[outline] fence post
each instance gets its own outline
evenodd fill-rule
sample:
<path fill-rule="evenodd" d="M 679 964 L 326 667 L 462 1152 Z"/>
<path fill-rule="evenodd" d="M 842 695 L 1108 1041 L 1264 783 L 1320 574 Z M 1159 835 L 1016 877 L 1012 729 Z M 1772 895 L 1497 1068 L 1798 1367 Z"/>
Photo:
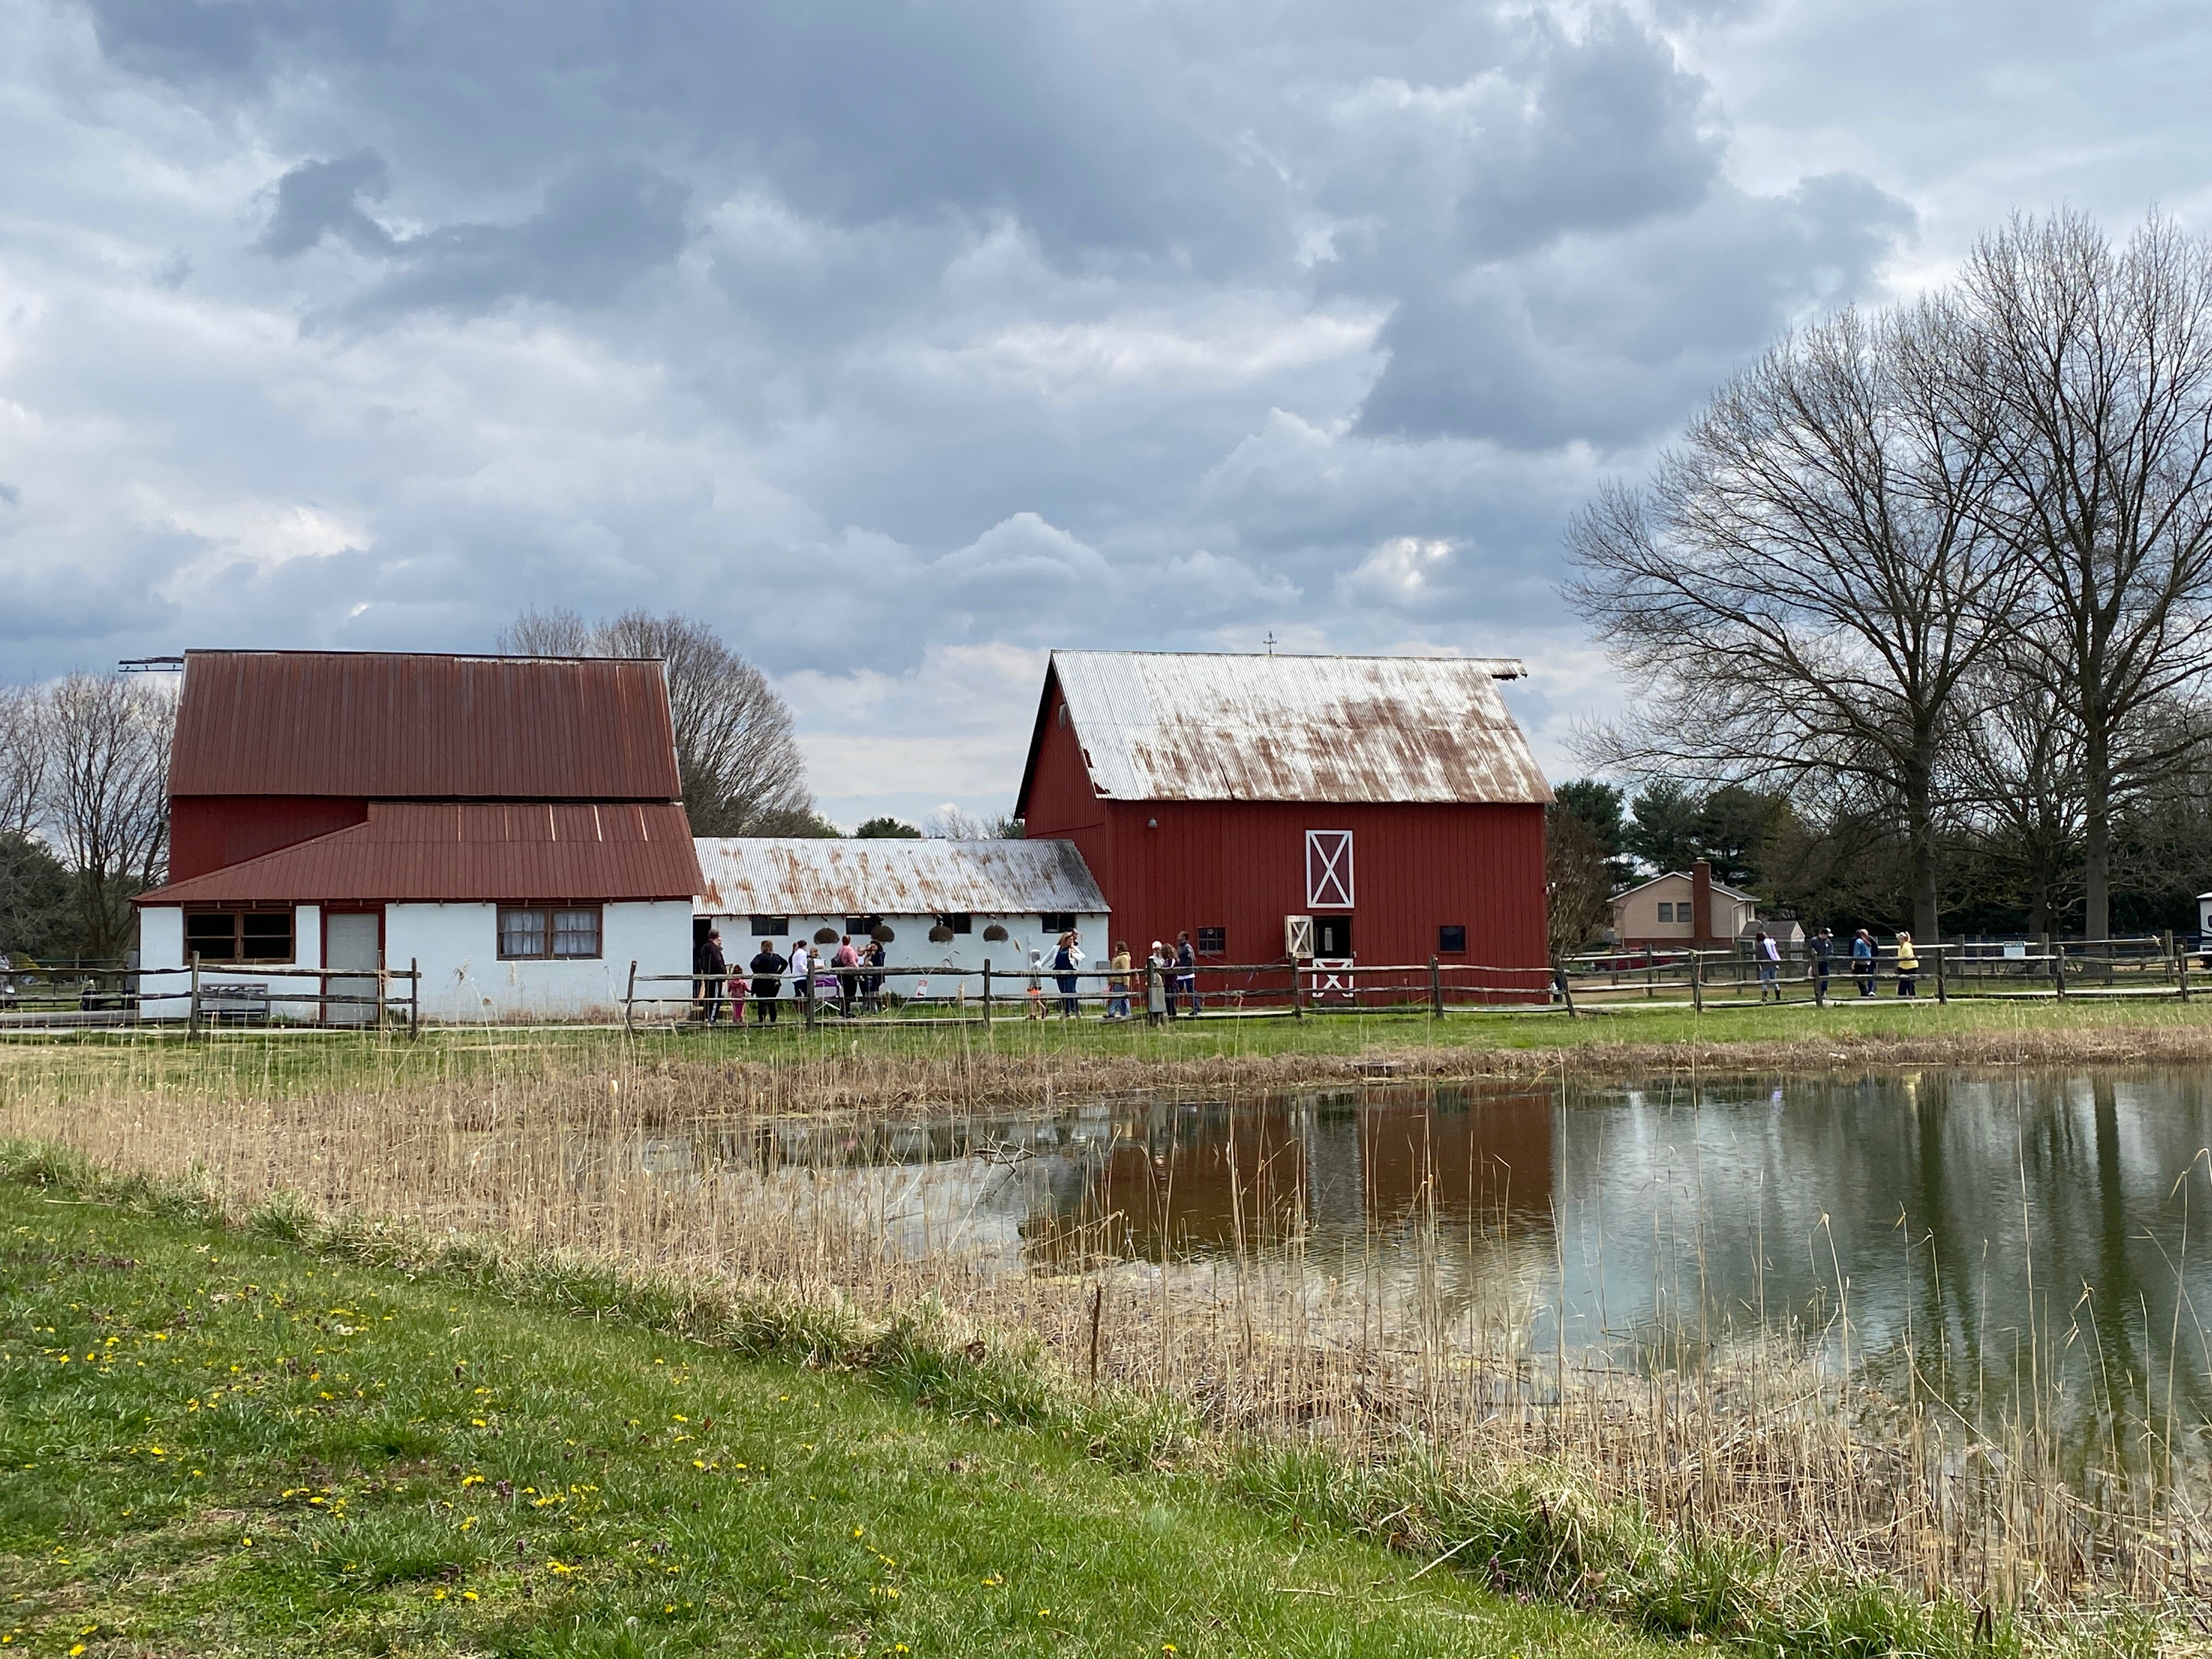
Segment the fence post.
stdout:
<path fill-rule="evenodd" d="M 420 981 L 419 958 L 410 957 L 410 1005 L 409 1035 L 411 1042 L 419 1036 Z"/>
<path fill-rule="evenodd" d="M 2160 936 L 2160 949 L 2162 959 L 2162 968 L 2170 964 L 2175 960 L 2174 935 L 2172 930 L 2163 930 Z"/>
<path fill-rule="evenodd" d="M 197 1040 L 200 1030 L 200 954 L 196 951 L 191 953 L 190 990 L 187 1032 L 188 1041 Z"/>
<path fill-rule="evenodd" d="M 1933 952 L 1935 959 L 1935 975 L 1938 1004 L 1948 1004 L 1948 988 L 1944 957 L 1944 948 L 1940 942 L 1940 934 L 1938 939 L 1933 946 Z"/>
<path fill-rule="evenodd" d="M 1694 1012 L 1701 1015 L 1703 1009 L 1703 954 L 1693 950 L 1691 953 L 1692 986 Z"/>
<path fill-rule="evenodd" d="M 982 963 L 982 1020 L 987 1030 L 992 1024 L 993 970 L 989 958 L 985 958 Z"/>
<path fill-rule="evenodd" d="M 2178 951 L 2176 957 L 2178 996 L 2182 1002 L 2186 1003 L 2191 996 L 2189 980 L 2189 955 L 2186 949 Z"/>
<path fill-rule="evenodd" d="M 1430 961 L 1431 1018 L 1441 1019 L 1444 1012 L 1439 957 L 1432 954 Z"/>
<path fill-rule="evenodd" d="M 1577 1017 L 1572 995 L 1570 973 L 1565 963 L 1556 963 L 1554 970 L 1557 982 L 1567 1014 L 1571 1020 Z"/>
<path fill-rule="evenodd" d="M 1291 1010 L 1294 1019 L 1303 1021 L 1304 1012 L 1303 985 L 1297 958 L 1293 956 L 1291 959 Z"/>
<path fill-rule="evenodd" d="M 2049 966 L 2056 994 L 2059 998 L 2063 999 L 2066 994 L 2063 953 L 2060 942 L 2046 934 L 2044 939 L 2045 950 L 2049 958 Z"/>
<path fill-rule="evenodd" d="M 632 959 L 629 964 L 623 1003 L 623 1027 L 626 1036 L 634 1035 L 634 1001 L 638 965 L 637 960 Z"/>

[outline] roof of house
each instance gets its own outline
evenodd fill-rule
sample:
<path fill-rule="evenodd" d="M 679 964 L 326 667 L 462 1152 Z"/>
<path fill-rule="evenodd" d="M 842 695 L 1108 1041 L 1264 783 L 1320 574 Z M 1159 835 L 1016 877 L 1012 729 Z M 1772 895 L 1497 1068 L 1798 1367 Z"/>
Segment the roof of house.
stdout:
<path fill-rule="evenodd" d="M 277 795 L 409 799 L 676 800 L 682 792 L 663 665 L 657 659 L 529 658 L 352 652 L 194 651 L 187 653 L 169 784 L 171 795 Z"/>
<path fill-rule="evenodd" d="M 572 901 L 688 900 L 703 884 L 681 805 L 664 804 L 370 803 L 366 822 L 139 895 L 140 905 L 284 902 Z"/>
<path fill-rule="evenodd" d="M 1670 880 L 1693 882 L 1695 878 L 1687 872 L 1667 872 L 1613 896 L 1610 902 L 1618 905 L 1632 896 L 1660 883 Z M 1755 904 L 1759 902 L 1755 896 L 1733 888 L 1717 881 L 1712 881 L 1710 888 L 1713 893 L 1737 901 Z"/>
<path fill-rule="evenodd" d="M 696 846 L 704 878 L 701 908 L 713 915 L 873 915 L 1103 914 L 1109 908 L 1075 844 L 1057 840 L 732 838 L 699 838 Z"/>
<path fill-rule="evenodd" d="M 1064 703 L 1097 795 L 1120 800 L 1209 800 L 1351 803 L 1548 803 L 1553 797 L 1496 684 L 1525 672 L 1516 659 L 1076 651 L 1053 653 L 1017 810 L 1024 812 L 1056 697 Z"/>

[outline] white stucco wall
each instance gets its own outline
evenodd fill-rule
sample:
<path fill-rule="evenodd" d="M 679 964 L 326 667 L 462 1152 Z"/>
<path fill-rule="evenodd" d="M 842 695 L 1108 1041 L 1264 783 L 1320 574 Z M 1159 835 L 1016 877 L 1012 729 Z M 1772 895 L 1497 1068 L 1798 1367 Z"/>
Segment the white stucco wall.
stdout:
<path fill-rule="evenodd" d="M 245 984 L 263 987 L 270 997 L 270 1018 L 276 1020 L 317 1024 L 321 1005 L 312 1001 L 285 1001 L 282 994 L 288 989 L 311 998 L 320 994 L 321 914 L 319 905 L 294 907 L 295 957 L 291 962 L 203 965 L 201 983 Z M 140 994 L 143 1018 L 184 1021 L 189 1017 L 190 970 L 185 957 L 183 910 L 178 906 L 145 906 L 139 909 Z"/>
<path fill-rule="evenodd" d="M 545 1019 L 618 1019 L 631 960 L 637 961 L 639 975 L 688 975 L 690 966 L 691 904 L 680 901 L 606 903 L 603 908 L 603 955 L 597 959 L 502 961 L 497 957 L 496 906 L 490 903 L 394 904 L 386 911 L 386 959 L 388 969 L 405 969 L 412 959 L 422 969 L 422 1017 L 429 1022 L 473 1023 Z M 653 994 L 668 1000 L 668 1012 L 680 1014 L 689 1002 L 687 985 L 653 987 Z M 641 988 L 638 1017 L 659 1017 Z"/>
<path fill-rule="evenodd" d="M 609 903 L 604 907 L 602 957 L 595 959 L 503 962 L 497 956 L 495 904 L 395 904 L 386 908 L 385 958 L 387 969 L 404 969 L 415 959 L 422 969 L 422 1018 L 427 1021 L 465 1023 L 618 1018 L 631 960 L 638 961 L 640 975 L 689 975 L 692 907 L 688 901 Z M 311 971 L 320 968 L 322 945 L 320 907 L 307 904 L 295 908 L 295 963 L 203 966 L 202 982 L 265 984 L 271 997 L 271 1018 L 315 1023 L 319 1005 L 282 1000 L 286 986 L 313 995 L 321 988 Z M 149 906 L 139 913 L 143 995 L 178 994 L 143 1004 L 144 1018 L 182 1021 L 188 1017 L 190 973 L 185 962 L 182 910 L 176 907 Z M 680 1015 L 689 1005 L 688 986 L 677 984 L 641 990 L 640 1018 L 661 1015 L 645 998 L 665 997 L 667 1014 Z M 391 991 L 404 1004 L 407 988 L 400 981 Z"/>
<path fill-rule="evenodd" d="M 887 969 L 929 968 L 928 996 L 951 996 L 963 981 L 970 995 L 981 995 L 982 963 L 988 958 L 995 976 L 1025 972 L 1030 950 L 1042 951 L 1048 961 L 1058 935 L 1042 933 L 1036 913 L 1006 915 L 977 914 L 972 916 L 972 931 L 941 944 L 933 944 L 927 937 L 937 919 L 933 915 L 885 915 L 883 920 L 896 936 L 885 948 Z M 1112 953 L 1108 913 L 1076 914 L 1086 970 L 1103 967 Z M 722 934 L 725 957 L 734 966 L 749 961 L 758 948 L 758 938 L 747 932 L 749 915 L 708 917 Z M 826 927 L 843 934 L 848 916 L 790 916 L 790 933 L 775 940 L 778 951 L 787 956 L 793 945 Z M 912 975 L 896 975 L 887 981 L 886 990 L 903 997 L 914 994 L 918 982 Z M 986 942 L 984 930 L 994 925 L 1003 926 L 1010 936 L 1006 942 Z M 1150 939 L 1133 942 L 1133 953 L 1140 957 Z M 1082 985 L 1085 995 L 1095 994 L 1098 988 L 1087 979 Z M 855 935 L 856 949 L 865 942 Z"/>

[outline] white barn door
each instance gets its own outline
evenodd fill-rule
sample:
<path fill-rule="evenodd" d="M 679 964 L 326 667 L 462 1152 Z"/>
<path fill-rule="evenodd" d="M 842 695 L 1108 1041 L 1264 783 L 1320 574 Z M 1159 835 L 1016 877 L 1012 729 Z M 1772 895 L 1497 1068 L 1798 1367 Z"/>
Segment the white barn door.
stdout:
<path fill-rule="evenodd" d="M 325 1004 L 324 1010 L 325 1024 L 363 1027 L 375 1024 L 380 1011 L 376 1002 L 379 983 L 374 974 L 382 967 L 380 914 L 374 912 L 330 912 L 325 914 L 325 967 L 333 970 L 366 970 L 360 977 L 332 977 L 327 981 L 330 996 L 360 998 L 361 1001 Z"/>

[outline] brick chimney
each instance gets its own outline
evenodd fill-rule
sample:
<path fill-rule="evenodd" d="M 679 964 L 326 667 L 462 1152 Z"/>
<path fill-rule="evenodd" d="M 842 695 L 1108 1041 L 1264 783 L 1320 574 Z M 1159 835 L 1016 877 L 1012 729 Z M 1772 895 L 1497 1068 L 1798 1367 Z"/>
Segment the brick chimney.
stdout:
<path fill-rule="evenodd" d="M 1701 859 L 1693 863 L 1692 872 L 1694 928 L 1693 945 L 1702 949 L 1716 944 L 1712 919 L 1712 880 L 1710 861 Z"/>

